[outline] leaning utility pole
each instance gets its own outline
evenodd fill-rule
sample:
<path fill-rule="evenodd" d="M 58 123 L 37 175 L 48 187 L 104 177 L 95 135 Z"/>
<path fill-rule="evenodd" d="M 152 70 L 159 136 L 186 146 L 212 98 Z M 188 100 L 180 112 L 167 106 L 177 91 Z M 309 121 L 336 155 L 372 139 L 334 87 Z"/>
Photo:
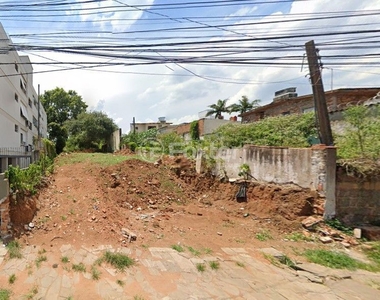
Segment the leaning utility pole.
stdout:
<path fill-rule="evenodd" d="M 314 41 L 312 40 L 305 44 L 308 61 L 309 68 L 314 100 L 316 115 L 318 122 L 319 131 L 321 143 L 329 146 L 333 146 L 333 140 L 330 122 L 327 107 L 320 68 L 318 52 L 315 47 Z"/>

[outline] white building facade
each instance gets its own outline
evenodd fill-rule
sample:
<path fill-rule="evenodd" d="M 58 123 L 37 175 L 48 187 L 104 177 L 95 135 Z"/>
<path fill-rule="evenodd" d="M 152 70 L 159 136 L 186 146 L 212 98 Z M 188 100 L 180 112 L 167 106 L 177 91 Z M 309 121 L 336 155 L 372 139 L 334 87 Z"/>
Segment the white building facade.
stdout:
<path fill-rule="evenodd" d="M 12 42 L 7 35 L 0 22 L 0 125 L 0 174 L 6 170 L 8 165 L 26 167 L 34 160 L 34 152 L 39 150 L 40 146 L 39 139 L 47 137 L 47 118 L 46 113 L 43 107 L 39 102 L 38 96 L 33 85 L 33 69 L 28 56 L 19 56 L 17 52 L 12 50 Z"/>

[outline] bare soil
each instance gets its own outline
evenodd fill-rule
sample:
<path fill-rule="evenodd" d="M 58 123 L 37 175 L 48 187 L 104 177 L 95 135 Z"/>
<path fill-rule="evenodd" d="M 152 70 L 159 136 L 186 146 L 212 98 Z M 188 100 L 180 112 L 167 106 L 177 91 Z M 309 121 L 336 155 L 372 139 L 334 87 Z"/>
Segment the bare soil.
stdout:
<path fill-rule="evenodd" d="M 307 216 L 312 215 L 321 200 L 316 193 L 292 185 L 282 186 L 252 182 L 247 185 L 247 202 L 239 202 L 235 199 L 240 185 L 236 183 L 223 183 L 210 175 L 196 174 L 194 162 L 181 157 L 166 157 L 158 164 L 154 164 L 132 159 L 110 167 L 102 167 L 89 162 L 83 162 L 67 165 L 57 166 L 56 170 L 38 196 L 26 202 L 28 209 L 13 209 L 12 216 L 16 231 L 22 243 L 55 247 L 65 244 L 71 244 L 77 247 L 108 244 L 118 247 L 152 247 L 157 246 L 168 247 L 177 244 L 199 248 L 215 250 L 221 247 L 260 247 L 273 246 L 282 248 L 289 244 L 283 237 L 288 233 L 294 231 L 302 231 L 301 221 Z M 137 238 L 131 241 L 122 234 L 122 227 L 132 231 Z M 265 231 L 272 239 L 262 242 L 255 237 Z M 34 207 L 33 200 L 37 208 L 35 216 L 30 216 L 30 207 Z M 30 230 L 23 226 L 32 221 L 34 229 Z"/>

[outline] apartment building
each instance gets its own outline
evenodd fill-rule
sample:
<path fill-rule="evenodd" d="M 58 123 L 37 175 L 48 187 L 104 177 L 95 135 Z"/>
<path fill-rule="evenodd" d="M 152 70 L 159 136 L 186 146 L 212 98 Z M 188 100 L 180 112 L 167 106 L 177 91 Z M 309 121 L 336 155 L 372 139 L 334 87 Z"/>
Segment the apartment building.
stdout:
<path fill-rule="evenodd" d="M 28 56 L 20 56 L 17 52 L 12 49 L 12 41 L 7 35 L 0 22 L 0 125 L 0 173 L 4 172 L 9 165 L 18 165 L 21 167 L 27 167 L 34 159 L 35 152 L 39 150 L 40 145 L 38 140 L 47 136 L 47 118 L 45 110 L 39 102 L 38 96 L 33 85 L 33 68 Z"/>

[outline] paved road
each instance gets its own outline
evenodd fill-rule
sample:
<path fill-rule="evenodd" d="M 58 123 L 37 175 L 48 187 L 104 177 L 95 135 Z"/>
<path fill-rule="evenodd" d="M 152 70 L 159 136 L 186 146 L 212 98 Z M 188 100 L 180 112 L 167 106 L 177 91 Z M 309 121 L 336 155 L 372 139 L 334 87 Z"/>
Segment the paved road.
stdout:
<path fill-rule="evenodd" d="M 363 271 L 348 272 L 332 270 L 311 264 L 301 265 L 306 271 L 296 271 L 286 268 L 279 268 L 262 259 L 259 250 L 247 248 L 223 248 L 217 253 L 195 258 L 191 253 L 185 252 L 180 253 L 170 248 L 126 249 L 113 249 L 109 246 L 75 249 L 70 245 L 64 245 L 56 249 L 49 249 L 45 254 L 41 247 L 31 246 L 23 248 L 23 259 L 4 260 L 6 249 L 0 248 L 0 287 L 12 290 L 12 299 L 26 299 L 27 294 L 30 298 L 51 300 L 56 299 L 212 299 L 328 299 L 364 299 L 380 299 L 380 275 Z M 92 279 L 91 266 L 106 250 L 122 252 L 137 260 L 137 264 L 124 272 L 120 272 L 105 264 L 97 268 L 101 272 L 99 281 Z M 86 272 L 75 272 L 70 266 L 81 263 L 86 266 Z M 219 262 L 219 267 L 216 271 L 210 267 L 210 262 Z M 36 262 L 40 256 L 46 256 L 46 261 L 42 261 L 38 267 Z M 204 272 L 198 272 L 197 264 L 204 264 L 205 268 Z M 8 281 L 12 274 L 16 274 L 16 280 L 12 285 Z M 63 256 L 70 258 L 68 263 L 60 262 Z"/>

